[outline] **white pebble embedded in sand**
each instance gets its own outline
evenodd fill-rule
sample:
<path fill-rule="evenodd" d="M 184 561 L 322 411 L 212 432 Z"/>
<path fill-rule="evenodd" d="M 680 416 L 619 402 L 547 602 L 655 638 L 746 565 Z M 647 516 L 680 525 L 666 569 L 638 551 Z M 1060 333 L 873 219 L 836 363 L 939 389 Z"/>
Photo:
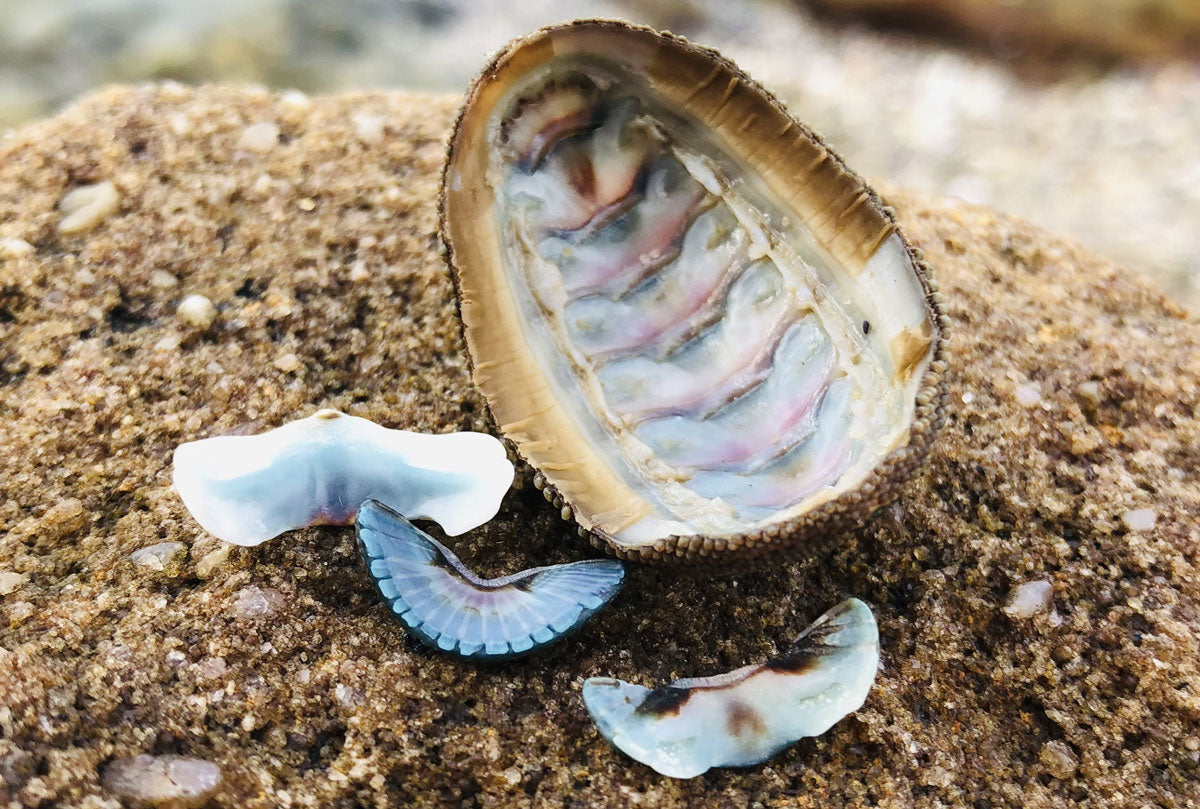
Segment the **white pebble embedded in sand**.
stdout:
<path fill-rule="evenodd" d="M 179 542 L 163 542 L 138 549 L 130 554 L 130 558 L 135 564 L 157 571 L 165 571 L 170 572 L 180 570 L 187 555 L 187 546 Z"/>
<path fill-rule="evenodd" d="M 358 114 L 353 117 L 356 137 L 365 145 L 372 146 L 377 145 L 382 142 L 385 133 L 383 117 L 378 115 Z"/>
<path fill-rule="evenodd" d="M 301 368 L 301 364 L 296 354 L 290 352 L 282 355 L 276 358 L 273 363 L 276 368 L 286 373 L 293 373 L 297 371 Z"/>
<path fill-rule="evenodd" d="M 163 270 L 156 270 L 151 274 L 150 281 L 150 285 L 155 288 L 160 289 L 168 289 L 173 288 L 179 284 L 178 279 L 170 273 Z"/>
<path fill-rule="evenodd" d="M 1083 406 L 1093 410 L 1100 406 L 1103 400 L 1103 396 L 1098 382 L 1094 381 L 1087 381 L 1080 384 L 1076 387 L 1075 392 L 1077 398 Z"/>
<path fill-rule="evenodd" d="M 200 294 L 191 294 L 184 298 L 177 307 L 176 314 L 182 321 L 196 330 L 203 331 L 211 327 L 215 320 L 217 315 L 216 307 L 209 298 Z"/>
<path fill-rule="evenodd" d="M 81 186 L 66 194 L 59 203 L 59 211 L 65 215 L 58 225 L 58 230 L 64 234 L 76 234 L 92 229 L 118 210 L 120 202 L 119 193 L 111 181 L 104 181 L 96 184 Z"/>
<path fill-rule="evenodd" d="M 233 607 L 235 612 L 242 617 L 265 617 L 273 614 L 286 604 L 286 599 L 282 593 L 273 588 L 267 588 L 251 585 L 240 590 L 235 594 Z"/>
<path fill-rule="evenodd" d="M 1008 615 L 1017 618 L 1029 618 L 1040 613 L 1046 612 L 1050 607 L 1053 594 L 1052 584 L 1046 579 L 1022 583 L 1011 592 L 1008 602 L 1002 610 Z"/>
<path fill-rule="evenodd" d="M 1123 521 L 1129 530 L 1134 531 L 1147 531 L 1153 529 L 1156 523 L 1157 515 L 1153 509 L 1146 508 L 1132 510 L 1126 511 L 1122 516 Z"/>
<path fill-rule="evenodd" d="M 1041 395 L 1039 387 L 1034 384 L 1017 384 L 1015 391 L 1016 398 L 1019 404 L 1028 407 L 1038 404 L 1041 400 Z"/>
<path fill-rule="evenodd" d="M 225 676 L 227 671 L 227 664 L 224 658 L 216 656 L 206 656 L 195 664 L 194 669 L 197 677 L 202 680 L 214 680 L 219 679 Z"/>
<path fill-rule="evenodd" d="M 143 754 L 131 758 L 115 759 L 104 768 L 101 779 L 104 786 L 121 796 L 136 801 L 151 803 L 184 802 L 199 802 L 220 785 L 223 776 L 217 764 L 204 760 L 173 755 L 157 756 Z"/>
<path fill-rule="evenodd" d="M 0 258 L 16 258 L 28 255 L 33 253 L 35 249 L 32 245 L 23 239 L 19 238 L 0 238 Z"/>
<path fill-rule="evenodd" d="M 291 112 L 302 112 L 307 110 L 312 106 L 312 102 L 309 96 L 302 91 L 293 89 L 283 92 L 280 97 L 280 104 Z"/>
<path fill-rule="evenodd" d="M 246 151 L 258 153 L 266 153 L 277 145 L 280 132 L 280 127 L 274 122 L 261 122 L 249 126 L 244 130 L 237 143 L 237 148 Z"/>

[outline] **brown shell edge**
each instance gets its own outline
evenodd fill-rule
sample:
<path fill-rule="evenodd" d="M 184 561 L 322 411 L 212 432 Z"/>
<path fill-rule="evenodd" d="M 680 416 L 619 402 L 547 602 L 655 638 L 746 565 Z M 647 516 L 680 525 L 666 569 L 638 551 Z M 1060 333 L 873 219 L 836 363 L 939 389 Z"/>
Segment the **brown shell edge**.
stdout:
<path fill-rule="evenodd" d="M 506 58 L 529 39 L 578 26 L 588 26 L 641 31 L 671 40 L 685 48 L 705 54 L 759 94 L 823 149 L 850 176 L 862 184 L 871 203 L 893 227 L 918 272 L 931 318 L 931 357 L 918 388 L 908 443 L 890 452 L 860 485 L 793 520 L 755 532 L 721 537 L 671 535 L 639 549 L 622 546 L 602 531 L 575 530 L 595 547 L 621 559 L 666 565 L 721 568 L 733 571 L 818 552 L 862 524 L 877 510 L 897 500 L 905 482 L 919 470 L 943 421 L 948 385 L 948 365 L 944 358 L 944 344 L 948 338 L 949 322 L 938 286 L 922 254 L 899 228 L 894 209 L 884 203 L 878 193 L 811 129 L 795 119 L 777 97 L 716 50 L 692 43 L 684 37 L 616 19 L 582 19 L 547 26 L 514 40 L 497 52 L 472 82 L 457 111 L 447 145 L 438 194 L 439 248 L 450 270 L 460 331 L 473 382 L 476 374 L 461 313 L 462 288 L 446 221 L 446 183 L 460 124 L 478 89 Z M 570 502 L 549 483 L 511 440 L 504 439 L 512 454 L 534 473 L 534 484 L 568 521 L 573 515 Z M 489 422 L 498 427 L 491 404 L 484 396 Z"/>

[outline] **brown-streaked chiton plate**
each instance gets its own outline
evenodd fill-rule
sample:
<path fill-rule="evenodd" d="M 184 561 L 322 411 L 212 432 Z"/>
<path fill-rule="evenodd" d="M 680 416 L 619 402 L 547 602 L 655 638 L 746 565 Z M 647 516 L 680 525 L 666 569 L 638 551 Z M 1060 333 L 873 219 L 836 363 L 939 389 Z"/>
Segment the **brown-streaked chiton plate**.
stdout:
<path fill-rule="evenodd" d="M 780 102 L 721 55 L 669 34 L 614 21 L 590 20 L 543 29 L 508 45 L 485 69 L 469 91 L 452 136 L 442 181 L 441 234 L 451 264 L 473 375 L 501 432 L 536 471 L 535 484 L 596 543 L 624 558 L 712 563 L 801 551 L 856 524 L 890 500 L 922 461 L 940 420 L 947 368 L 941 354 L 946 321 L 929 271 L 876 193 L 813 133 L 790 117 Z"/>

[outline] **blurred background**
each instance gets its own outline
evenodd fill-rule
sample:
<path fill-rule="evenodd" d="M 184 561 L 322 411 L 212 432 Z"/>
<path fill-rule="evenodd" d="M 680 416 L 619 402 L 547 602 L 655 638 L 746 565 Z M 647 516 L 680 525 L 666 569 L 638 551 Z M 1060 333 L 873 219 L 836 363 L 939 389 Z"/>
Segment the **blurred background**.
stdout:
<path fill-rule="evenodd" d="M 549 22 L 584 16 L 615 16 L 667 29 L 719 48 L 786 101 L 797 116 L 826 137 L 860 173 L 916 189 L 987 204 L 1068 236 L 1159 282 L 1181 304 L 1200 312 L 1200 0 L 592 0 L 447 0 L 37 0 L 0 0 L 0 131 L 50 113 L 89 88 L 108 83 L 158 79 L 250 83 L 315 93 L 383 87 L 461 93 L 489 54 L 510 38 Z"/>

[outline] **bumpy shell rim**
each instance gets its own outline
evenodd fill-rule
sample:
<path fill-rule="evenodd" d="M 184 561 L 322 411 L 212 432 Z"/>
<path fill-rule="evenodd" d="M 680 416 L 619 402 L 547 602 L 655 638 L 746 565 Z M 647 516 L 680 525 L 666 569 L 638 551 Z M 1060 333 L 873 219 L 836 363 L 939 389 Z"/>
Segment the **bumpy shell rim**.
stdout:
<path fill-rule="evenodd" d="M 670 535 L 640 548 L 621 545 L 601 530 L 575 529 L 596 548 L 626 561 L 671 565 L 739 570 L 824 551 L 841 537 L 864 524 L 878 510 L 897 500 L 904 484 L 918 473 L 944 420 L 949 378 L 945 350 L 949 327 L 941 293 L 921 250 L 913 245 L 899 226 L 894 209 L 818 135 L 794 117 L 777 97 L 717 50 L 690 42 L 685 37 L 617 19 L 589 18 L 545 26 L 511 41 L 496 52 L 472 82 L 457 111 L 449 137 L 440 179 L 438 200 L 439 246 L 451 274 L 461 335 L 473 384 L 476 372 L 461 311 L 463 290 L 447 219 L 446 188 L 461 124 L 478 92 L 504 62 L 528 42 L 556 32 L 584 26 L 623 32 L 635 31 L 657 37 L 704 56 L 761 96 L 764 101 L 795 123 L 799 131 L 827 153 L 848 178 L 860 184 L 870 204 L 892 227 L 913 264 L 923 289 L 931 328 L 931 353 L 916 394 L 908 441 L 890 452 L 855 489 L 846 492 L 793 519 L 755 531 L 726 536 Z M 513 441 L 504 439 L 512 454 L 534 473 L 534 484 L 566 520 L 574 515 L 569 501 L 540 472 Z M 492 428 L 498 427 L 491 403 L 487 395 L 483 396 Z"/>

